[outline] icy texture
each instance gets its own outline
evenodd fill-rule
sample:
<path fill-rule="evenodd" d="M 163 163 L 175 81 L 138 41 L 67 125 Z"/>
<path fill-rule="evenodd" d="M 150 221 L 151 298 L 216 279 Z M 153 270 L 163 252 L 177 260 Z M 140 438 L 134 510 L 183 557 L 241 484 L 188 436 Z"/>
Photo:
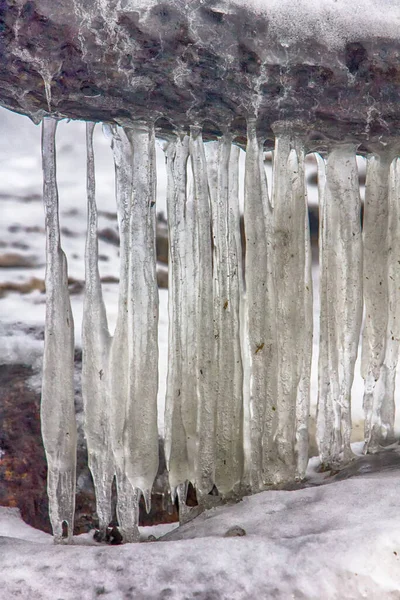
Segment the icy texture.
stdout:
<path fill-rule="evenodd" d="M 111 520 L 111 488 L 114 475 L 114 463 L 112 455 L 108 399 L 109 358 L 110 340 L 105 307 L 103 300 L 98 264 L 97 211 L 95 196 L 95 179 L 93 141 L 94 123 L 87 123 L 86 128 L 87 154 L 87 197 L 88 203 L 86 248 L 85 257 L 85 291 L 82 332 L 82 390 L 85 421 L 84 428 L 88 451 L 88 462 L 93 478 L 96 494 L 96 508 L 99 519 L 99 528 L 103 535 Z"/>
<path fill-rule="evenodd" d="M 239 149 L 232 145 L 231 135 L 224 135 L 219 142 L 206 143 L 206 151 L 212 212 L 212 224 L 214 248 L 214 310 L 216 417 L 216 467 L 215 482 L 219 492 L 225 494 L 237 488 L 242 478 L 243 466 L 243 373 L 240 337 L 240 311 L 242 270 L 238 194 L 238 167 Z"/>
<path fill-rule="evenodd" d="M 74 519 L 76 475 L 76 422 L 75 418 L 73 373 L 74 369 L 74 326 L 68 291 L 67 261 L 60 244 L 60 233 L 58 207 L 58 194 L 56 176 L 56 163 L 55 136 L 57 121 L 50 118 L 44 118 L 42 128 L 42 157 L 44 184 L 43 193 L 45 213 L 46 245 L 46 309 L 41 410 L 41 419 L 42 433 L 48 466 L 48 491 L 50 516 L 55 542 L 62 541 L 62 525 L 65 520 L 68 527 L 67 541 L 71 541 Z"/>
<path fill-rule="evenodd" d="M 400 333 L 398 324 L 399 314 L 399 268 L 400 252 L 398 223 L 399 215 L 398 201 L 399 195 L 399 184 L 398 161 L 391 162 L 391 154 L 373 155 L 368 160 L 363 234 L 364 238 L 364 278 L 365 324 L 363 342 L 362 370 L 365 381 L 364 403 L 365 417 L 365 451 L 372 452 L 377 451 L 383 442 L 390 442 L 393 438 L 395 409 L 394 402 L 395 382 L 399 340 Z"/>
<path fill-rule="evenodd" d="M 195 468 L 196 473 L 195 477 L 196 487 L 200 496 L 209 492 L 213 487 L 215 480 L 215 391 L 214 387 L 215 375 L 214 360 L 213 295 L 211 233 L 211 220 L 206 160 L 200 127 L 192 126 L 190 130 L 189 148 L 193 177 L 193 203 L 194 225 L 193 231 L 194 291 L 194 329 L 196 349 L 195 358 L 195 372 L 198 406 L 198 421 L 197 426 L 198 444 Z"/>
<path fill-rule="evenodd" d="M 244 214 L 246 239 L 246 299 L 247 351 L 250 372 L 249 383 L 250 389 L 248 393 L 250 409 L 250 484 L 255 491 L 273 479 L 275 454 L 273 439 L 276 427 L 277 354 L 276 349 L 275 304 L 273 272 L 272 223 L 272 209 L 268 195 L 267 183 L 263 160 L 262 145 L 257 138 L 255 122 L 249 119 L 246 158 Z"/>
<path fill-rule="evenodd" d="M 187 394 L 185 383 L 188 376 L 185 355 L 187 349 L 185 339 L 187 323 L 185 319 L 187 306 L 185 297 L 186 277 L 185 239 L 186 233 L 185 221 L 187 177 L 187 164 L 189 153 L 189 136 L 182 135 L 169 143 L 166 152 L 168 176 L 167 193 L 168 226 L 169 240 L 169 280 L 168 284 L 169 296 L 168 303 L 169 329 L 168 367 L 165 418 L 165 449 L 168 468 L 170 485 L 173 489 L 187 481 L 194 481 L 194 454 L 196 434 L 196 405 L 193 406 L 193 394 Z"/>
<path fill-rule="evenodd" d="M 125 472 L 132 486 L 140 489 L 145 497 L 151 489 L 157 472 L 158 464 L 157 397 L 158 383 L 158 292 L 156 276 L 156 255 L 155 246 L 156 212 L 155 206 L 156 192 L 155 149 L 154 128 L 145 124 L 137 124 L 134 128 L 125 130 L 131 147 L 132 157 L 132 199 L 129 220 L 129 260 L 127 294 L 127 323 L 128 361 L 122 375 L 121 385 L 127 388 L 125 423 L 122 438 L 125 460 Z"/>
<path fill-rule="evenodd" d="M 277 358 L 277 386 L 276 407 L 278 423 L 275 437 L 277 456 L 277 470 L 274 481 L 285 481 L 294 480 L 295 476 L 304 477 L 308 461 L 308 423 L 312 346 L 312 293 L 309 228 L 304 172 L 304 149 L 299 141 L 290 139 L 289 133 L 277 133 L 275 145 L 273 180 L 275 266 Z"/>
<path fill-rule="evenodd" d="M 351 390 L 357 353 L 362 314 L 362 249 L 359 188 L 354 146 L 344 145 L 335 148 L 329 153 L 326 164 L 326 181 L 323 162 L 319 159 L 319 176 L 321 188 L 320 199 L 320 299 L 321 305 L 320 328 L 319 387 L 317 422 L 317 439 L 322 463 L 326 465 L 334 465 L 351 458 L 350 442 L 351 430 Z"/>
<path fill-rule="evenodd" d="M 124 441 L 124 431 L 126 420 L 128 400 L 128 376 L 127 372 L 129 357 L 128 341 L 129 337 L 128 324 L 128 298 L 130 263 L 129 252 L 129 231 L 132 200 L 132 152 L 130 144 L 123 129 L 114 127 L 112 131 L 112 146 L 114 158 L 117 209 L 120 239 L 120 278 L 117 322 L 110 350 L 110 382 L 109 382 L 111 441 L 116 468 L 117 502 L 117 514 L 119 526 L 124 541 L 129 542 L 137 541 L 139 537 L 138 523 L 139 519 L 139 490 L 133 488 L 126 475 L 126 462 L 130 457 L 125 454 Z"/>

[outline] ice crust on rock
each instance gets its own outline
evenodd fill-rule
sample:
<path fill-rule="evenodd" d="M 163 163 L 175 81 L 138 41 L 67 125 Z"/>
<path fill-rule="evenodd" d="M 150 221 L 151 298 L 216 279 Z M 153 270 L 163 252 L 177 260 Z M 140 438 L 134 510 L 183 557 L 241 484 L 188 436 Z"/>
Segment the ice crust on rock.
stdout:
<path fill-rule="evenodd" d="M 397 30 L 400 19 L 400 8 L 396 0 L 356 0 L 349 4 L 346 0 L 330 0 L 323 2 L 316 0 L 300 0 L 294 4 L 292 0 L 231 0 L 233 4 L 246 7 L 267 14 L 271 28 L 276 32 L 283 46 L 288 43 L 305 43 L 311 38 L 315 38 L 322 42 L 326 42 L 332 49 L 342 46 L 345 42 L 370 36 L 398 38 Z"/>
<path fill-rule="evenodd" d="M 55 139 L 57 120 L 50 118 L 44 118 L 42 126 L 43 195 L 45 214 L 46 248 L 46 309 L 41 408 L 41 420 L 42 434 L 48 467 L 47 492 L 48 490 L 50 519 L 55 541 L 60 543 L 63 539 L 63 522 L 68 526 L 66 542 L 72 539 L 74 519 L 76 479 L 76 426 L 74 402 L 74 325 L 68 290 L 67 260 L 61 248 L 57 181 L 56 176 L 56 156 Z"/>

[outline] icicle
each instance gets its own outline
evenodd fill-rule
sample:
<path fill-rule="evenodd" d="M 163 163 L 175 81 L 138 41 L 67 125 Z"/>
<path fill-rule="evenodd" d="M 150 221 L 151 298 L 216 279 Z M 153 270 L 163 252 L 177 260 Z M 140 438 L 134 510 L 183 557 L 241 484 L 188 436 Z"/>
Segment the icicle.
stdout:
<path fill-rule="evenodd" d="M 85 434 L 88 450 L 88 462 L 93 478 L 96 494 L 96 504 L 100 531 L 104 537 L 111 519 L 111 488 L 114 475 L 114 463 L 112 455 L 107 387 L 109 375 L 109 357 L 110 339 L 105 308 L 103 300 L 98 264 L 97 211 L 95 196 L 95 178 L 93 144 L 94 123 L 87 123 L 86 128 L 87 154 L 87 182 L 88 216 L 85 261 L 85 293 L 82 332 L 82 390 L 85 420 Z"/>
<path fill-rule="evenodd" d="M 60 244 L 60 233 L 58 207 L 58 194 L 56 176 L 56 161 L 55 136 L 57 121 L 51 118 L 44 118 L 42 129 L 42 158 L 44 182 L 43 192 L 45 213 L 46 243 L 46 310 L 41 409 L 41 419 L 42 433 L 48 466 L 48 491 L 50 516 L 55 542 L 61 542 L 63 521 L 67 523 L 68 530 L 67 542 L 72 539 L 74 521 L 76 474 L 76 425 L 74 403 L 74 326 L 68 290 L 67 261 Z"/>
<path fill-rule="evenodd" d="M 351 434 L 351 391 L 357 354 L 362 314 L 362 250 L 359 189 L 355 150 L 354 146 L 345 145 L 332 149 L 327 160 L 325 189 L 321 198 L 320 277 L 321 318 L 320 329 L 319 390 L 317 422 L 317 437 L 322 464 L 334 465 L 351 458 L 350 440 Z"/>
<path fill-rule="evenodd" d="M 376 452 L 380 446 L 393 440 L 395 411 L 394 398 L 396 370 L 398 359 L 399 329 L 397 325 L 400 303 L 398 290 L 400 283 L 398 266 L 400 257 L 400 247 L 398 241 L 399 198 L 397 160 L 392 163 L 390 154 L 374 155 L 368 158 L 363 234 L 364 240 L 364 277 L 365 323 L 363 338 L 362 374 L 365 380 L 364 405 L 365 415 L 365 452 Z"/>
<path fill-rule="evenodd" d="M 158 292 L 156 274 L 155 234 L 156 230 L 155 201 L 156 193 L 154 128 L 145 124 L 136 124 L 131 130 L 114 130 L 113 147 L 116 172 L 116 191 L 121 244 L 121 264 L 118 317 L 110 355 L 110 410 L 112 430 L 112 444 L 117 467 L 117 483 L 123 492 L 119 506 L 120 524 L 125 540 L 131 537 L 130 530 L 137 528 L 138 506 L 130 512 L 134 523 L 129 524 L 129 515 L 125 515 L 127 493 L 133 503 L 138 502 L 141 493 L 145 497 L 146 507 L 150 511 L 151 491 L 158 467 L 157 393 L 158 385 Z M 132 490 L 126 492 L 129 487 L 125 479 L 129 480 Z"/>
<path fill-rule="evenodd" d="M 167 200 L 169 244 L 168 294 L 169 328 L 168 367 L 165 415 L 165 449 L 170 485 L 173 489 L 187 481 L 195 482 L 194 457 L 196 438 L 197 403 L 193 404 L 194 394 L 185 394 L 185 380 L 188 375 L 185 371 L 185 317 L 187 308 L 184 296 L 186 275 L 185 238 L 185 219 L 187 178 L 186 174 L 189 151 L 189 137 L 183 135 L 170 142 L 166 150 L 168 175 Z"/>
<path fill-rule="evenodd" d="M 190 130 L 189 148 L 193 175 L 193 200 L 195 221 L 194 234 L 195 245 L 193 258 L 197 276 L 195 280 L 195 297 L 196 375 L 198 406 L 198 446 L 196 466 L 196 486 L 200 495 L 208 494 L 213 487 L 215 480 L 215 395 L 213 388 L 213 382 L 215 375 L 213 360 L 214 343 L 213 326 L 212 252 L 211 243 L 211 224 L 206 161 L 200 127 L 192 126 Z"/>
<path fill-rule="evenodd" d="M 140 534 L 138 526 L 139 522 L 139 506 L 141 494 L 139 488 L 133 488 L 126 474 L 117 468 L 116 475 L 116 480 L 118 500 L 117 505 L 117 515 L 119 526 L 124 542 L 140 542 Z"/>
<path fill-rule="evenodd" d="M 278 423 L 275 439 L 277 452 L 277 469 L 275 481 L 289 481 L 294 479 L 297 474 L 300 478 L 304 476 L 308 460 L 308 423 L 310 379 L 312 348 L 312 302 L 310 246 L 307 205 L 304 174 L 304 151 L 299 141 L 292 141 L 286 131 L 278 131 L 275 144 L 273 183 L 275 266 L 277 355 L 278 358 L 277 373 L 278 384 L 277 388 L 276 407 Z"/>
<path fill-rule="evenodd" d="M 125 129 L 130 143 L 133 157 L 132 170 L 132 199 L 129 232 L 130 254 L 128 292 L 128 334 L 129 362 L 127 370 L 128 382 L 128 395 L 123 443 L 124 447 L 126 475 L 134 488 L 139 488 L 145 497 L 151 491 L 158 467 L 157 393 L 158 389 L 158 294 L 156 271 L 156 175 L 154 126 L 138 123 L 131 129 Z"/>
<path fill-rule="evenodd" d="M 276 424 L 276 404 L 277 368 L 274 290 L 272 269 L 273 265 L 271 235 L 272 210 L 268 196 L 267 183 L 263 160 L 263 149 L 257 138 L 255 120 L 248 120 L 246 159 L 244 216 L 246 239 L 246 320 L 248 343 L 247 354 L 249 358 L 250 378 L 250 389 L 248 393 L 250 408 L 250 445 L 251 449 L 250 468 L 251 487 L 255 490 L 272 481 L 274 474 L 274 453 L 273 440 Z"/>
<path fill-rule="evenodd" d="M 139 490 L 133 488 L 126 475 L 126 461 L 130 457 L 125 455 L 124 438 L 124 433 L 127 416 L 128 396 L 129 334 L 128 325 L 128 298 L 130 267 L 129 232 L 132 197 L 132 150 L 128 139 L 123 129 L 114 127 L 112 131 L 112 145 L 115 167 L 115 177 L 117 209 L 120 239 L 120 273 L 119 296 L 117 322 L 110 350 L 109 384 L 111 440 L 116 469 L 116 478 L 118 498 L 117 505 L 118 522 L 124 541 L 139 541 L 139 504 L 140 494 Z"/>
<path fill-rule="evenodd" d="M 225 494 L 237 488 L 242 478 L 243 466 L 243 374 L 240 339 L 240 323 L 239 316 L 241 283 L 241 245 L 237 245 L 240 238 L 237 177 L 238 165 L 238 149 L 232 147 L 231 135 L 224 135 L 219 142 L 206 144 L 206 151 L 211 200 L 214 247 L 214 324 L 217 409 L 216 440 L 216 469 L 215 482 L 218 490 Z"/>

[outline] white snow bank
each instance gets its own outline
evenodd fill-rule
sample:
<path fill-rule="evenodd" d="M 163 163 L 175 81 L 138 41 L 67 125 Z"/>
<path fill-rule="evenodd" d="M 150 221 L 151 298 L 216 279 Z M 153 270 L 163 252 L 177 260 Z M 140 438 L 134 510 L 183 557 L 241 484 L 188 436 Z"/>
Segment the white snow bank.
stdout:
<path fill-rule="evenodd" d="M 231 0 L 235 4 L 248 7 L 266 14 L 270 22 L 270 28 L 276 31 L 282 44 L 293 42 L 300 42 L 310 38 L 326 43 L 331 47 L 340 47 L 345 41 L 358 40 L 370 37 L 386 37 L 397 39 L 400 22 L 400 5 L 398 0 L 354 0 L 350 2 L 346 0 L 294 0 Z"/>
<path fill-rule="evenodd" d="M 0 508 L 0 537 L 0 551 L 0 597 L 41 600 L 59 598 L 66 600 L 91 600 L 101 595 L 118 600 L 126 599 L 213 600 L 221 599 L 280 598 L 343 600 L 361 598 L 381 600 L 399 598 L 400 580 L 400 497 L 398 491 L 398 472 L 394 471 L 355 478 L 324 486 L 292 491 L 274 491 L 261 493 L 245 499 L 237 505 L 213 509 L 170 535 L 181 540 L 118 546 L 48 546 L 47 538 L 34 540 L 29 527 L 16 524 L 15 511 Z M 224 538 L 226 531 L 235 524 L 245 529 L 246 537 Z"/>

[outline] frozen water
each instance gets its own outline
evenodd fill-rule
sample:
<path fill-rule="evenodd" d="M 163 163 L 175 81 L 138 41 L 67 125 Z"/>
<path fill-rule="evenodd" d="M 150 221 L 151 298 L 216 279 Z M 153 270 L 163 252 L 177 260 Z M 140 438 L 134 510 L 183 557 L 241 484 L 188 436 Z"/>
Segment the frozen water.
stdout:
<path fill-rule="evenodd" d="M 88 451 L 88 462 L 93 478 L 96 494 L 96 508 L 99 519 L 100 530 L 104 533 L 111 520 L 111 488 L 115 470 L 111 445 L 108 390 L 110 337 L 108 329 L 106 311 L 103 299 L 98 263 L 97 212 L 95 193 L 95 179 L 93 141 L 94 123 L 87 123 L 87 197 L 88 203 L 86 248 L 85 259 L 86 270 L 82 333 L 82 391 L 85 420 L 84 428 Z"/>
<path fill-rule="evenodd" d="M 46 250 L 47 259 L 45 280 L 46 284 L 46 309 L 41 410 L 42 433 L 48 466 L 48 492 L 50 517 L 55 541 L 62 541 L 64 521 L 68 527 L 67 541 L 71 541 L 73 530 L 75 502 L 76 456 L 76 427 L 74 401 L 74 326 L 68 291 L 67 261 L 60 244 L 59 214 L 56 169 L 55 135 L 58 122 L 51 118 L 44 118 L 42 128 L 42 151 L 44 184 L 43 189 L 43 196 L 45 212 Z"/>
<path fill-rule="evenodd" d="M 246 342 L 248 347 L 245 353 L 249 361 L 249 389 L 248 393 L 250 413 L 250 441 L 247 445 L 251 448 L 250 465 L 250 481 L 253 489 L 257 490 L 266 482 L 273 481 L 275 456 L 274 437 L 277 425 L 276 412 L 277 368 L 275 313 L 275 295 L 273 275 L 272 208 L 268 195 L 267 182 L 263 161 L 263 151 L 261 142 L 257 139 L 256 124 L 251 119 L 248 123 L 248 133 L 246 153 L 245 188 L 244 216 L 246 237 L 246 311 L 245 315 L 247 330 Z"/>
<path fill-rule="evenodd" d="M 224 495 L 237 488 L 241 481 L 243 469 L 243 374 L 240 333 L 240 310 L 242 286 L 242 270 L 237 176 L 239 152 L 237 147 L 232 146 L 232 137 L 226 134 L 219 141 L 206 144 L 206 151 L 212 212 L 212 223 L 214 254 L 213 266 L 214 280 L 214 320 L 216 415 L 216 467 L 215 482 L 218 490 Z"/>
<path fill-rule="evenodd" d="M 351 413 L 351 390 L 358 347 L 362 315 L 362 247 L 360 211 L 361 207 L 358 182 L 355 148 L 349 145 L 335 147 L 329 154 L 326 163 L 326 176 L 324 172 L 325 166 L 322 159 L 319 160 L 320 194 L 320 298 L 321 305 L 320 328 L 319 387 L 317 422 L 317 437 L 321 461 L 327 465 L 337 464 L 350 459 Z"/>
<path fill-rule="evenodd" d="M 169 319 L 168 369 L 165 416 L 165 449 L 169 475 L 170 486 L 174 488 L 188 481 L 194 482 L 194 447 L 196 436 L 196 406 L 193 402 L 194 393 L 187 393 L 185 381 L 191 375 L 187 372 L 186 347 L 187 308 L 185 291 L 187 274 L 186 267 L 185 243 L 188 227 L 186 216 L 187 164 L 189 154 L 189 137 L 183 134 L 169 143 L 166 152 L 168 175 L 167 201 L 169 240 L 169 277 L 168 281 L 169 297 L 168 305 Z"/>
<path fill-rule="evenodd" d="M 304 172 L 304 150 L 299 140 L 291 140 L 287 125 L 285 131 L 277 133 L 274 157 L 274 174 L 273 185 L 275 270 L 277 358 L 277 391 L 275 408 L 277 415 L 277 429 L 275 437 L 277 456 L 277 469 L 275 480 L 291 481 L 297 476 L 304 477 L 308 459 L 308 423 L 312 344 L 312 302 L 311 257 L 306 194 Z"/>

